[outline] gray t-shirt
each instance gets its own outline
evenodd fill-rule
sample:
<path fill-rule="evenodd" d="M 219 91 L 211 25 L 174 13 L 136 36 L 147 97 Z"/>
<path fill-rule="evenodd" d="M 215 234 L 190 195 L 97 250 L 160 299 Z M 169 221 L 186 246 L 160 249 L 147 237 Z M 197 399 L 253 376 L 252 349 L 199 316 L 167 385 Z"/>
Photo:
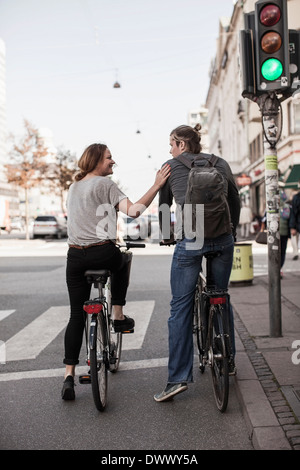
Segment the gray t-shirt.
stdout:
<path fill-rule="evenodd" d="M 116 207 L 122 199 L 127 197 L 109 177 L 96 176 L 90 179 L 74 182 L 70 187 L 67 200 L 68 230 L 68 244 L 84 246 L 107 240 L 116 240 L 116 224 L 117 218 Z"/>

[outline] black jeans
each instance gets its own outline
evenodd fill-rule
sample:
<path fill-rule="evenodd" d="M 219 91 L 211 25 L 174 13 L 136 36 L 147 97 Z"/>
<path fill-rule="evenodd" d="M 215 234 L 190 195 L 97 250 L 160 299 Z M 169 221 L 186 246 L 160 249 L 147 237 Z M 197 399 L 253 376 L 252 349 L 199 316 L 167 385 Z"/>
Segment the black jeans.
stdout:
<path fill-rule="evenodd" d="M 112 305 L 125 305 L 126 301 L 126 296 L 129 279 L 128 278 L 128 267 L 124 260 L 120 249 L 111 242 L 106 244 L 90 247 L 85 249 L 69 248 L 67 258 L 66 278 L 70 302 L 70 317 L 65 334 L 65 353 L 64 364 L 75 365 L 79 363 L 79 355 L 82 344 L 83 334 L 85 323 L 85 313 L 83 310 L 83 303 L 90 298 L 91 285 L 87 283 L 84 273 L 87 270 L 96 269 L 107 269 L 112 272 L 111 283 Z"/>

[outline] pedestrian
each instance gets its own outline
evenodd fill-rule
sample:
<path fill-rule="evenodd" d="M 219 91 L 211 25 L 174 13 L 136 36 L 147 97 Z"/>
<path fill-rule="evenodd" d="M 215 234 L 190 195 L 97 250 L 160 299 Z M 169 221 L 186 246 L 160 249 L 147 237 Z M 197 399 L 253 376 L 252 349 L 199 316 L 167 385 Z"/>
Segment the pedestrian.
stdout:
<path fill-rule="evenodd" d="M 111 285 L 114 325 L 115 331 L 132 330 L 134 325 L 134 320 L 123 314 L 128 284 L 127 267 L 123 262 L 121 251 L 115 243 L 116 239 L 117 214 L 118 210 L 136 219 L 150 204 L 168 177 L 170 170 L 168 164 L 157 172 L 154 184 L 150 188 L 136 203 L 132 203 L 113 181 L 107 177 L 113 174 L 114 161 L 110 151 L 105 144 L 91 144 L 83 153 L 78 163 L 80 171 L 75 175 L 75 182 L 70 186 L 67 203 L 68 217 L 68 246 L 66 278 L 70 302 L 70 318 L 66 329 L 64 342 L 65 346 L 64 364 L 66 365 L 64 382 L 62 392 L 62 399 L 71 400 L 75 398 L 74 387 L 75 366 L 79 363 L 79 355 L 82 343 L 85 320 L 83 313 L 83 303 L 89 299 L 91 287 L 86 281 L 84 272 L 89 269 L 109 269 L 112 273 Z"/>
<path fill-rule="evenodd" d="M 243 203 L 241 209 L 239 223 L 241 226 L 241 237 L 244 238 L 248 238 L 249 236 L 250 230 L 250 226 L 253 219 L 253 215 L 251 209 L 247 203 Z"/>
<path fill-rule="evenodd" d="M 222 251 L 221 255 L 212 260 L 212 274 L 217 289 L 227 289 L 232 265 L 234 242 L 233 233 L 225 233 L 216 238 L 205 239 L 201 249 L 196 238 L 192 239 L 185 238 L 181 224 L 177 223 L 175 227 L 176 246 L 174 251 L 171 268 L 171 295 L 172 293 L 170 316 L 168 320 L 169 348 L 168 375 L 167 384 L 164 390 L 154 396 L 155 401 L 162 402 L 187 389 L 187 384 L 193 382 L 193 343 L 192 322 L 194 294 L 198 276 L 201 269 L 203 255 L 209 251 Z M 184 204 L 189 170 L 177 157 L 182 155 L 191 161 L 201 153 L 201 145 L 200 124 L 194 128 L 184 125 L 178 127 L 170 133 L 170 152 L 173 158 L 167 162 L 171 167 L 171 175 L 159 192 L 159 208 L 166 204 L 171 207 L 174 198 L 177 207 L 182 208 Z M 224 159 L 218 158 L 216 167 L 224 177 L 224 188 L 230 210 L 232 226 L 234 234 L 239 221 L 240 201 L 238 191 L 230 167 Z M 230 315 L 231 338 L 234 347 L 233 313 L 230 305 Z M 169 234 L 164 233 L 164 225 L 160 219 L 161 225 L 162 237 L 165 241 Z M 234 363 L 230 364 L 231 372 L 235 369 Z"/>
<path fill-rule="evenodd" d="M 300 228 L 300 191 L 293 196 L 291 207 L 291 214 L 289 224 L 289 226 L 291 230 L 291 238 L 293 250 L 293 260 L 297 260 L 298 258 L 298 248 Z M 300 180 L 298 183 L 298 187 L 300 187 Z"/>

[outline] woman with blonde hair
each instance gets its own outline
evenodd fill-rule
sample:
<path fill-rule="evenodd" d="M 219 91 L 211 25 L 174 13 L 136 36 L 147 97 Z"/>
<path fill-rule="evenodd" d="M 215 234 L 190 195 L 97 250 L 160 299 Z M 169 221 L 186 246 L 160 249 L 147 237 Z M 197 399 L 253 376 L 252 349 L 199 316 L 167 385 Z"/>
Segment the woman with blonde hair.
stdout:
<path fill-rule="evenodd" d="M 123 306 L 125 305 L 128 282 L 127 275 L 127 266 L 123 266 L 123 258 L 116 242 L 117 212 L 120 211 L 134 218 L 138 217 L 150 204 L 170 174 L 170 168 L 168 164 L 157 172 L 154 183 L 146 193 L 136 202 L 132 203 L 112 179 L 108 178 L 113 172 L 114 161 L 110 151 L 106 145 L 97 143 L 89 146 L 83 153 L 78 163 L 80 171 L 75 175 L 75 182 L 70 186 L 67 203 L 68 219 L 68 249 L 66 276 L 70 302 L 70 317 L 65 334 L 65 353 L 64 364 L 66 365 L 65 376 L 62 392 L 62 399 L 71 400 L 75 399 L 74 384 L 75 367 L 79 362 L 79 355 L 81 347 L 85 322 L 83 314 L 83 303 L 89 299 L 91 286 L 86 282 L 84 272 L 89 269 L 109 269 L 112 273 L 112 281 L 111 285 L 114 325 L 116 331 L 132 330 L 134 326 L 134 320 L 123 314 Z"/>

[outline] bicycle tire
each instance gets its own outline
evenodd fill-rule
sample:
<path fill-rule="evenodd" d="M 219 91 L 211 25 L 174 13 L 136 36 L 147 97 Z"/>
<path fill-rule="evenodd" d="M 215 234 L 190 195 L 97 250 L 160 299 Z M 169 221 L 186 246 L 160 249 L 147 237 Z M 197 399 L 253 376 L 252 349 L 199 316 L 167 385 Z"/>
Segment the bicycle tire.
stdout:
<path fill-rule="evenodd" d="M 226 352 L 226 340 L 225 336 L 227 331 L 225 323 L 224 324 L 223 310 L 221 305 L 217 305 L 213 307 L 214 309 L 213 321 L 211 325 L 212 329 L 211 334 L 211 372 L 215 401 L 220 412 L 225 412 L 227 408 L 229 395 L 229 379 L 228 356 Z"/>
<path fill-rule="evenodd" d="M 202 301 L 202 290 L 203 288 L 201 278 L 199 278 L 196 289 L 194 301 L 193 331 L 196 337 L 196 341 L 199 363 L 199 369 L 203 374 L 205 370 L 205 363 L 204 356 L 206 336 L 205 331 L 205 325 L 203 320 L 204 318 L 204 305 Z"/>
<path fill-rule="evenodd" d="M 90 333 L 90 370 L 92 390 L 93 397 L 96 408 L 101 412 L 105 409 L 107 402 L 107 350 L 106 345 L 107 341 L 105 320 L 102 311 L 97 315 L 93 315 L 91 320 Z"/>

